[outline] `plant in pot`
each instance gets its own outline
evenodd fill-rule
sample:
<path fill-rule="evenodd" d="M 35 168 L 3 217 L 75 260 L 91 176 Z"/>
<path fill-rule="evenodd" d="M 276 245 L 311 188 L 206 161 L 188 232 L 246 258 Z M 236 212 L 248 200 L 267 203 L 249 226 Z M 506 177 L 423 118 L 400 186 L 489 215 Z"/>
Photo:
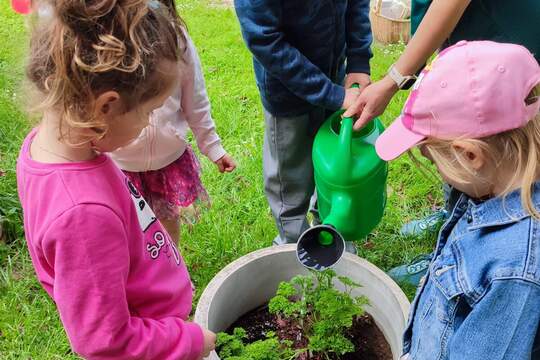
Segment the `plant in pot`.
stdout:
<path fill-rule="evenodd" d="M 194 318 L 195 322 L 216 333 L 226 331 L 228 335 L 221 334 L 221 343 L 235 343 L 238 348 L 227 355 L 222 345 L 220 353 L 212 352 L 207 360 L 222 360 L 230 357 L 234 360 L 252 360 L 305 359 L 309 356 L 308 339 L 316 340 L 312 318 L 320 321 L 320 316 L 306 316 L 303 325 L 299 321 L 300 305 L 295 302 L 307 303 L 310 298 L 303 295 L 302 285 L 291 284 L 296 292 L 290 297 L 285 294 L 292 294 L 290 285 L 279 285 L 290 281 L 299 275 L 310 276 L 310 272 L 298 261 L 295 244 L 287 244 L 258 250 L 241 257 L 225 267 L 210 281 L 199 300 Z M 343 333 L 355 345 L 355 352 L 340 355 L 330 352 L 330 359 L 353 360 L 365 360 L 388 359 L 397 360 L 401 357 L 402 335 L 406 325 L 410 305 L 404 293 L 394 281 L 380 269 L 363 259 L 346 252 L 339 262 L 332 268 L 348 284 L 343 284 L 337 275 L 332 281 L 334 287 L 340 293 L 349 293 L 350 298 L 369 299 L 369 304 L 360 301 L 364 315 L 353 315 L 353 326 Z M 343 304 L 330 307 L 322 306 L 335 300 L 318 303 L 323 312 L 331 313 L 339 306 L 338 315 L 345 313 Z M 312 278 L 313 289 L 309 289 L 309 282 L 305 286 L 309 291 L 317 289 L 320 283 Z M 272 305 L 275 314 L 269 313 L 269 305 L 275 297 Z M 387 356 L 382 355 L 389 346 L 391 353 Z M 235 337 L 234 328 L 242 327 L 245 331 L 238 330 Z M 308 327 L 311 332 L 301 330 L 302 326 Z M 312 296 L 311 299 L 322 299 L 323 297 Z M 303 307 L 311 310 L 315 305 Z M 359 355 L 357 351 L 363 351 L 365 355 Z M 349 284 L 344 278 L 353 280 Z M 363 285 L 356 288 L 353 283 Z M 311 304 L 316 304 L 315 300 L 309 300 Z M 327 289 L 331 282 L 325 282 Z M 320 281 L 323 289 L 325 281 Z M 328 360 L 322 355 L 319 359 Z M 326 295 L 331 291 L 322 291 Z M 286 311 L 294 315 L 285 315 Z M 281 296 L 277 298 L 278 289 Z M 275 304 L 281 301 L 282 305 Z"/>
<path fill-rule="evenodd" d="M 313 272 L 308 276 L 297 275 L 289 282 L 281 282 L 275 295 L 264 309 L 272 316 L 266 322 L 268 329 L 265 333 L 265 338 L 250 342 L 248 334 L 244 328 L 234 328 L 231 334 L 221 332 L 218 336 L 218 346 L 219 354 L 222 359 L 237 360 L 268 360 L 305 359 L 320 360 L 341 359 L 342 355 L 350 354 L 355 357 L 363 353 L 353 341 L 359 342 L 358 333 L 353 331 L 353 327 L 368 319 L 363 308 L 369 303 L 365 296 L 353 296 L 352 291 L 361 286 L 348 278 L 337 275 L 332 269 L 321 272 Z M 392 359 L 389 345 L 384 341 L 386 346 L 381 352 L 379 359 Z M 334 285 L 336 281 L 340 281 L 343 291 L 337 290 Z M 385 338 L 380 334 L 379 338 Z"/>

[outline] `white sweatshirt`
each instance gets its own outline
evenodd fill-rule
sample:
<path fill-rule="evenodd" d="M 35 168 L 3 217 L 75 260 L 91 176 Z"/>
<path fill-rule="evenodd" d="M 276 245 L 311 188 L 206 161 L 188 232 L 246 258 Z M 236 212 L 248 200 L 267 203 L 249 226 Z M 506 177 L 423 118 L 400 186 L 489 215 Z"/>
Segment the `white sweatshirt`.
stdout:
<path fill-rule="evenodd" d="M 134 141 L 112 153 L 111 157 L 121 169 L 133 172 L 138 172 L 161 169 L 175 161 L 183 154 L 187 147 L 186 136 L 189 128 L 191 129 L 201 152 L 214 162 L 223 157 L 226 153 L 215 130 L 215 125 L 211 116 L 210 105 L 206 91 L 201 65 L 195 46 L 186 32 L 187 46 L 185 57 L 186 63 L 181 63 L 181 80 L 172 96 L 168 98 L 162 107 L 152 112 L 149 124 Z"/>

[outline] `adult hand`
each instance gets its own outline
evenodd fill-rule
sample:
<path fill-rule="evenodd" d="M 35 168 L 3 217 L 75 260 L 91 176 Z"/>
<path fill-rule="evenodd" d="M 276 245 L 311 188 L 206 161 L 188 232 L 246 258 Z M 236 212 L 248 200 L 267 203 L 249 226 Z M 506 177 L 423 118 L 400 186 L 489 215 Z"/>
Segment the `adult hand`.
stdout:
<path fill-rule="evenodd" d="M 398 90 L 398 88 L 394 81 L 388 77 L 386 77 L 381 80 L 372 84 L 365 88 L 355 101 L 355 103 L 350 106 L 344 114 L 344 117 L 349 117 L 358 115 L 358 118 L 354 125 L 354 130 L 359 130 L 368 122 L 377 116 L 381 115 L 388 105 L 393 96 Z"/>
<path fill-rule="evenodd" d="M 360 73 L 348 73 L 345 79 L 345 87 L 346 89 L 351 88 L 353 84 L 359 84 L 361 91 L 369 85 L 371 84 L 370 74 Z"/>
<path fill-rule="evenodd" d="M 221 173 L 227 172 L 231 172 L 236 168 L 236 164 L 234 160 L 230 155 L 226 154 L 224 156 L 215 162 L 218 168 Z"/>
<path fill-rule="evenodd" d="M 211 352 L 215 349 L 216 343 L 216 334 L 209 330 L 202 328 L 204 341 L 203 349 L 203 353 L 201 359 L 202 359 L 209 356 Z"/>

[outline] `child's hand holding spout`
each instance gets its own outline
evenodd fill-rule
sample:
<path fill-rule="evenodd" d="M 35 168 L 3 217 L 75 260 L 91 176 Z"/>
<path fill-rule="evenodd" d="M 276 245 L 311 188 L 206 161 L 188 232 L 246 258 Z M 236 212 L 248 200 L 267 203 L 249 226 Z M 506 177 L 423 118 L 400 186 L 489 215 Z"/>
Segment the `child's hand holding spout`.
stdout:
<path fill-rule="evenodd" d="M 345 97 L 342 105 L 342 109 L 347 109 L 355 103 L 360 94 L 361 90 L 358 88 L 347 88 L 345 91 Z"/>

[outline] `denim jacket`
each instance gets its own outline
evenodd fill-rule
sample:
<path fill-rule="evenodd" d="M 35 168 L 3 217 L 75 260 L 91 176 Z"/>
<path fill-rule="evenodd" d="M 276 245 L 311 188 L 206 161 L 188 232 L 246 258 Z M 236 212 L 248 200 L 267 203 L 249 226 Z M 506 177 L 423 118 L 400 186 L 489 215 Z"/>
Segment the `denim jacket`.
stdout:
<path fill-rule="evenodd" d="M 369 18 L 369 0 L 235 0 L 235 6 L 244 39 L 253 56 L 256 79 L 264 107 L 274 116 L 296 116 L 310 112 L 314 106 L 337 111 L 342 105 L 346 90 L 341 86 L 345 73 L 370 73 L 369 62 L 372 55 L 370 48 L 372 40 Z M 345 59 L 347 59 L 347 69 L 345 69 Z"/>
<path fill-rule="evenodd" d="M 516 191 L 504 198 L 494 198 L 478 204 L 464 195 L 459 198 L 450 217 L 441 229 L 434 257 L 423 284 L 419 289 L 411 308 L 408 327 L 404 335 L 404 352 L 409 360 L 513 360 L 540 359 L 540 334 L 537 334 L 540 320 L 540 222 L 528 215 L 521 205 L 520 192 Z M 536 184 L 533 198 L 536 209 L 540 208 L 540 184 Z"/>

